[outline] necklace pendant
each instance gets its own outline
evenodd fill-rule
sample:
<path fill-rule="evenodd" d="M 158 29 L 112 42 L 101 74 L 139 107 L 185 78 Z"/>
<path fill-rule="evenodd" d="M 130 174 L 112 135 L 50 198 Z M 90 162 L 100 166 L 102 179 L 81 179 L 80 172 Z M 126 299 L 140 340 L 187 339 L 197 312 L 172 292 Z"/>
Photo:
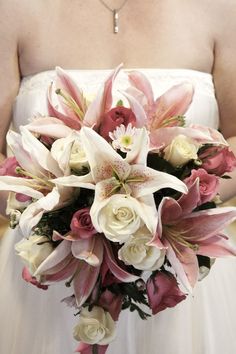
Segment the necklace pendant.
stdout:
<path fill-rule="evenodd" d="M 115 8 L 113 11 L 113 31 L 116 35 L 119 31 L 118 20 L 119 17 L 118 12 Z"/>

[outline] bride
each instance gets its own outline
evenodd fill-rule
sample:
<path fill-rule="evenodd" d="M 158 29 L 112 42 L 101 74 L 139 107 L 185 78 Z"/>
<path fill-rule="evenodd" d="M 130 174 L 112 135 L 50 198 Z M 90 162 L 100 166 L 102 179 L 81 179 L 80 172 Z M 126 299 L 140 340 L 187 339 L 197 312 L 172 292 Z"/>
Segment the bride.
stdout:
<path fill-rule="evenodd" d="M 45 94 L 48 86 L 55 76 L 53 69 L 57 65 L 70 70 L 70 74 L 85 90 L 89 87 L 94 93 L 107 74 L 107 70 L 124 61 L 125 68 L 140 68 L 150 80 L 156 97 L 176 83 L 188 80 L 193 82 L 195 89 L 194 99 L 186 117 L 188 123 L 194 122 L 220 128 L 236 153 L 236 102 L 235 98 L 236 86 L 236 46 L 234 35 L 236 28 L 236 5 L 234 1 L 186 0 L 85 0 L 53 0 L 23 1 L 10 0 L 0 2 L 0 65 L 0 145 L 2 160 L 6 153 L 5 136 L 11 122 L 16 129 L 38 113 L 46 113 Z M 134 313 L 123 312 L 119 321 L 117 337 L 106 353 L 149 354 L 230 354 L 236 352 L 236 340 L 235 336 L 236 320 L 235 281 L 236 259 L 218 260 L 208 277 L 198 284 L 194 295 L 174 308 L 164 311 L 148 321 L 138 320 Z M 75 321 L 73 314 L 60 301 L 67 293 L 61 286 L 53 286 L 45 293 L 21 281 L 21 264 L 14 254 L 14 245 L 22 235 L 8 231 L 0 243 L 0 274 L 1 280 L 0 303 L 0 347 L 3 354 L 72 354 L 76 346 L 71 334 Z M 236 193 L 236 177 L 221 185 L 221 195 L 224 201 Z M 123 75 L 117 85 L 124 85 Z M 114 21 L 113 9 L 119 14 Z M 0 204 L 4 211 L 4 195 Z"/>

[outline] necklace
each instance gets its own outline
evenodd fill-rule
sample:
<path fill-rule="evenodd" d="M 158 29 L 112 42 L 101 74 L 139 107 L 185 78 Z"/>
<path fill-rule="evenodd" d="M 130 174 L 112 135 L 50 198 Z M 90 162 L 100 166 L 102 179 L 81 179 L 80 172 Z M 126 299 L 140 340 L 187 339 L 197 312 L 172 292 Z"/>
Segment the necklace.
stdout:
<path fill-rule="evenodd" d="M 113 14 L 113 31 L 116 35 L 119 31 L 119 26 L 118 22 L 119 16 L 119 11 L 124 7 L 128 0 L 124 0 L 122 4 L 117 8 L 112 8 L 103 0 L 99 0 L 102 5 Z"/>

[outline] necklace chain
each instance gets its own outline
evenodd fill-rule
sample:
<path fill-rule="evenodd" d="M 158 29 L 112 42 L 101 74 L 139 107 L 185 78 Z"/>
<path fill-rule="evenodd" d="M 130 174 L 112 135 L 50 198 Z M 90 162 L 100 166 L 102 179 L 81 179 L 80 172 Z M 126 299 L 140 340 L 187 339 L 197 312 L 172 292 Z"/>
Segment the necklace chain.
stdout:
<path fill-rule="evenodd" d="M 116 35 L 119 31 L 119 26 L 118 22 L 119 16 L 119 12 L 125 5 L 128 1 L 129 0 L 124 0 L 118 8 L 112 8 L 103 0 L 99 0 L 102 5 L 113 14 L 113 31 Z"/>

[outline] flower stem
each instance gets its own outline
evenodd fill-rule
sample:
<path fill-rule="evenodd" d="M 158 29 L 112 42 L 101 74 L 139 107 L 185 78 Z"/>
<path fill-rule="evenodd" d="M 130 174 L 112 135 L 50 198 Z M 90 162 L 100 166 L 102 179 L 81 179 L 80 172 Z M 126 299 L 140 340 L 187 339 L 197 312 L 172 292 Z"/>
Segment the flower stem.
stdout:
<path fill-rule="evenodd" d="M 97 344 L 94 344 L 92 347 L 92 354 L 98 354 L 98 348 Z"/>

